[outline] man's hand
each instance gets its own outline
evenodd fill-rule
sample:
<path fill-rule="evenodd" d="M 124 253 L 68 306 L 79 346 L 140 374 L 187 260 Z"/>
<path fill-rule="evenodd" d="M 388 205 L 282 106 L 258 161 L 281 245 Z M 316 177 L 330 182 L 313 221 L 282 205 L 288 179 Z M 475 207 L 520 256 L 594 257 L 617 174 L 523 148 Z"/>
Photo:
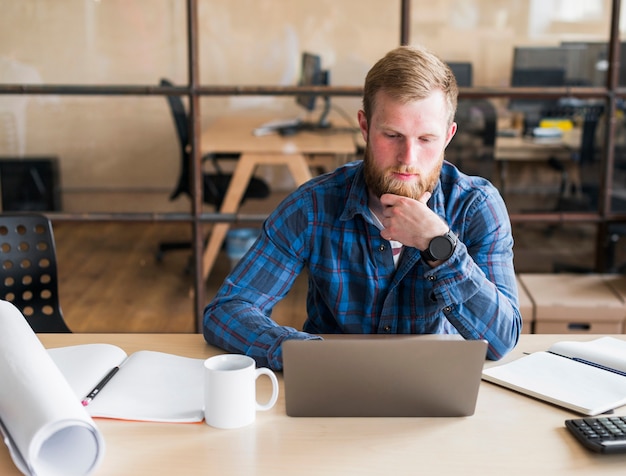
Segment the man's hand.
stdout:
<path fill-rule="evenodd" d="M 404 245 L 423 250 L 427 248 L 432 238 L 446 233 L 450 227 L 426 205 L 431 195 L 430 191 L 425 193 L 418 200 L 391 194 L 385 194 L 380 197 L 383 208 L 383 218 L 382 223 L 384 227 L 380 234 L 384 239 L 398 241 Z"/>

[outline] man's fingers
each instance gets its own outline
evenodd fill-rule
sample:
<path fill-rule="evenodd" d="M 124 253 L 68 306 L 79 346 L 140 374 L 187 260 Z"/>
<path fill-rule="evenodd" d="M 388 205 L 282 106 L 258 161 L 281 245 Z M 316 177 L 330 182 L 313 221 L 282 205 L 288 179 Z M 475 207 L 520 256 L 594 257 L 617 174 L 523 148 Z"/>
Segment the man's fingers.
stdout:
<path fill-rule="evenodd" d="M 431 192 L 427 191 L 419 198 L 420 203 L 426 204 L 432 195 Z"/>

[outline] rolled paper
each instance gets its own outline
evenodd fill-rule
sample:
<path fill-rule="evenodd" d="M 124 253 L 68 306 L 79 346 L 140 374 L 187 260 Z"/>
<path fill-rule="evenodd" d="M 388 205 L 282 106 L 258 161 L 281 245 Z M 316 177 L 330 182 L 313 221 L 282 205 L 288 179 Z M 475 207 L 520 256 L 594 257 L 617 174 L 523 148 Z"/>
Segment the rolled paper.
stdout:
<path fill-rule="evenodd" d="M 102 435 L 61 372 L 57 367 L 21 312 L 11 303 L 0 300 L 0 400 L 0 427 L 14 463 L 23 474 L 45 476 L 81 476 L 91 474 L 103 459 L 105 445 Z"/>

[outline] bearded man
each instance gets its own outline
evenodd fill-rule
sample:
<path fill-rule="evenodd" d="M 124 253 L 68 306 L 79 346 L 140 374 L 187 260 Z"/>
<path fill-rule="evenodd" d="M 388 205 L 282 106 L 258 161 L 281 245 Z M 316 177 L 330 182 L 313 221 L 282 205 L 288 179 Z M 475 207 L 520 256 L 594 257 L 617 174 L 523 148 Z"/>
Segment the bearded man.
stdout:
<path fill-rule="evenodd" d="M 372 67 L 365 80 L 362 110 L 358 112 L 359 127 L 366 144 L 364 159 L 341 167 L 331 173 L 313 179 L 288 196 L 267 219 L 257 241 L 228 276 L 213 300 L 205 308 L 203 333 L 207 342 L 230 352 L 242 352 L 254 358 L 259 366 L 282 370 L 281 344 L 287 339 L 320 339 L 322 334 L 458 334 L 467 339 L 482 339 L 488 342 L 487 358 L 497 361 L 516 345 L 522 327 L 513 261 L 513 239 L 507 209 L 497 189 L 484 178 L 467 176 L 444 159 L 444 152 L 456 132 L 455 116 L 458 90 L 453 73 L 436 55 L 422 48 L 404 46 L 392 50 Z M 287 294 L 299 273 L 306 268 L 308 276 L 307 315 L 302 331 L 276 324 L 271 318 L 273 306 Z"/>

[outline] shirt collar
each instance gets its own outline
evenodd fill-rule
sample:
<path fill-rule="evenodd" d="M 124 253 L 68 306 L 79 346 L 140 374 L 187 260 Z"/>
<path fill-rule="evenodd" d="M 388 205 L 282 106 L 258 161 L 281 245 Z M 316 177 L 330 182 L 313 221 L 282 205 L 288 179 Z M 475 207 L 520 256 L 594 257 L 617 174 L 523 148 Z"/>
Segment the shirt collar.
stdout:
<path fill-rule="evenodd" d="M 361 214 L 365 219 L 367 221 L 373 224 L 368 207 L 368 194 L 363 173 L 363 163 L 361 162 L 357 167 L 350 185 L 347 198 L 344 209 L 340 216 L 340 220 L 345 221 L 353 219 L 357 214 Z"/>

